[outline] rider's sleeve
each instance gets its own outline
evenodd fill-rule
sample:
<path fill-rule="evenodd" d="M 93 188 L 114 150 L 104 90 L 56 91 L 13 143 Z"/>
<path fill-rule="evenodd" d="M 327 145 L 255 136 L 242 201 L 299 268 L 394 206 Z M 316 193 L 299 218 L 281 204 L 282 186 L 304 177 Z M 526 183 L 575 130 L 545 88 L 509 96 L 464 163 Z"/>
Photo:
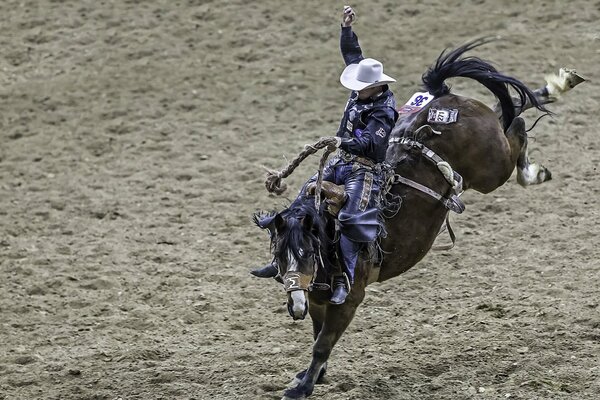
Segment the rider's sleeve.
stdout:
<path fill-rule="evenodd" d="M 370 113 L 366 126 L 359 135 L 351 139 L 347 138 L 343 139 L 340 145 L 341 149 L 351 154 L 368 157 L 377 163 L 384 161 L 388 144 L 389 136 L 395 124 L 395 110 L 392 108 L 385 108 L 383 109 L 377 109 Z"/>
<path fill-rule="evenodd" d="M 359 44 L 357 35 L 353 32 L 351 27 L 341 27 L 340 45 L 340 49 L 346 65 L 358 63 L 363 59 L 362 52 Z"/>

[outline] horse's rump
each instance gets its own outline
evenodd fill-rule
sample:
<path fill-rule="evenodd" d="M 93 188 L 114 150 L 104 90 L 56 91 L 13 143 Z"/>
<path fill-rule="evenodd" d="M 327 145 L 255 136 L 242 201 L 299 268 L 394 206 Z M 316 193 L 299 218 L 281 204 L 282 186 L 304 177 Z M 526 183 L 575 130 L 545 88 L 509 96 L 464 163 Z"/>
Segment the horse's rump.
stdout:
<path fill-rule="evenodd" d="M 464 179 L 463 185 L 465 190 L 471 188 L 483 193 L 491 191 L 506 181 L 514 168 L 510 159 L 505 156 L 510 153 L 510 146 L 508 138 L 504 133 L 498 115 L 491 109 L 483 103 L 477 100 L 453 94 L 447 94 L 433 100 L 419 112 L 400 120 L 391 135 L 392 141 L 408 137 L 420 142 L 426 140 L 429 147 L 436 149 L 436 153 L 445 160 L 452 160 L 452 166 Z M 457 112 L 456 122 L 446 123 L 438 123 L 434 121 L 429 121 L 430 110 L 445 110 Z M 387 160 L 390 164 L 395 165 L 400 155 L 397 149 L 393 148 L 388 149 Z M 423 126 L 428 126 L 432 129 L 422 130 Z"/>

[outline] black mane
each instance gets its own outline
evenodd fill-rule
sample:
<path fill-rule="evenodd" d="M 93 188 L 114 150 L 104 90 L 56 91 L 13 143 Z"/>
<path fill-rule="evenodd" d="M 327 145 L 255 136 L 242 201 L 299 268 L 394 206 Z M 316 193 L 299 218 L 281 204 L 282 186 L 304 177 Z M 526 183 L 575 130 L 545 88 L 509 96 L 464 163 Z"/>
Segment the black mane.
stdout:
<path fill-rule="evenodd" d="M 318 211 L 315 206 L 314 200 L 314 196 L 300 196 L 292 202 L 288 208 L 280 213 L 286 222 L 284 232 L 278 232 L 278 238 L 279 244 L 276 251 L 285 251 L 290 250 L 296 258 L 303 258 L 299 252 L 303 243 L 307 240 L 311 243 L 312 251 L 316 251 L 326 252 L 329 247 L 330 240 L 326 233 L 326 219 L 325 214 Z M 307 217 L 312 221 L 312 228 L 309 232 L 304 228 L 303 223 Z M 285 256 L 282 254 L 274 254 L 280 257 Z M 323 253 L 324 260 L 327 258 Z"/>

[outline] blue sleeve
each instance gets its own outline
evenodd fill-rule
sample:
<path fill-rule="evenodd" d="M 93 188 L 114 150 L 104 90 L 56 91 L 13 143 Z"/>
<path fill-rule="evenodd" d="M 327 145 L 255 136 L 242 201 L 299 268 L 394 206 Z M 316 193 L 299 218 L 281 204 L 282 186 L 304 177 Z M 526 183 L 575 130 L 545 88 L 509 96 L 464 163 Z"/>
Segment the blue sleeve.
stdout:
<path fill-rule="evenodd" d="M 347 66 L 351 64 L 358 63 L 364 58 L 359 44 L 357 35 L 353 32 L 351 27 L 341 27 L 340 45 L 340 49 L 346 65 Z"/>
<path fill-rule="evenodd" d="M 389 107 L 374 110 L 368 117 L 366 126 L 359 137 L 342 139 L 340 148 L 348 153 L 360 156 L 365 156 L 371 158 L 376 162 L 381 162 L 385 160 L 385 155 L 388 145 L 388 140 L 395 123 L 395 110 Z"/>

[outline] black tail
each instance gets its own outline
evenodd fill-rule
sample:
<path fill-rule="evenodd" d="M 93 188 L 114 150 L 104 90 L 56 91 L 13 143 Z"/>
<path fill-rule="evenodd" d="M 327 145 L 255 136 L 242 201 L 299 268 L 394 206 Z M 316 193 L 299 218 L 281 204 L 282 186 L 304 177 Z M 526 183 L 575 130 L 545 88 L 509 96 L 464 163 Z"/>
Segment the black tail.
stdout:
<path fill-rule="evenodd" d="M 450 93 L 450 87 L 444 83 L 445 80 L 454 77 L 462 77 L 474 79 L 489 89 L 498 99 L 501 106 L 504 131 L 506 131 L 516 116 L 515 107 L 509 92 L 509 86 L 515 90 L 520 100 L 521 104 L 525 104 L 528 98 L 536 109 L 549 113 L 538 101 L 534 93 L 522 82 L 514 78 L 500 73 L 490 63 L 475 57 L 462 57 L 465 52 L 494 40 L 489 38 L 480 38 L 467 43 L 449 52 L 445 49 L 439 56 L 435 64 L 423 74 L 422 79 L 426 90 L 437 97 Z"/>

